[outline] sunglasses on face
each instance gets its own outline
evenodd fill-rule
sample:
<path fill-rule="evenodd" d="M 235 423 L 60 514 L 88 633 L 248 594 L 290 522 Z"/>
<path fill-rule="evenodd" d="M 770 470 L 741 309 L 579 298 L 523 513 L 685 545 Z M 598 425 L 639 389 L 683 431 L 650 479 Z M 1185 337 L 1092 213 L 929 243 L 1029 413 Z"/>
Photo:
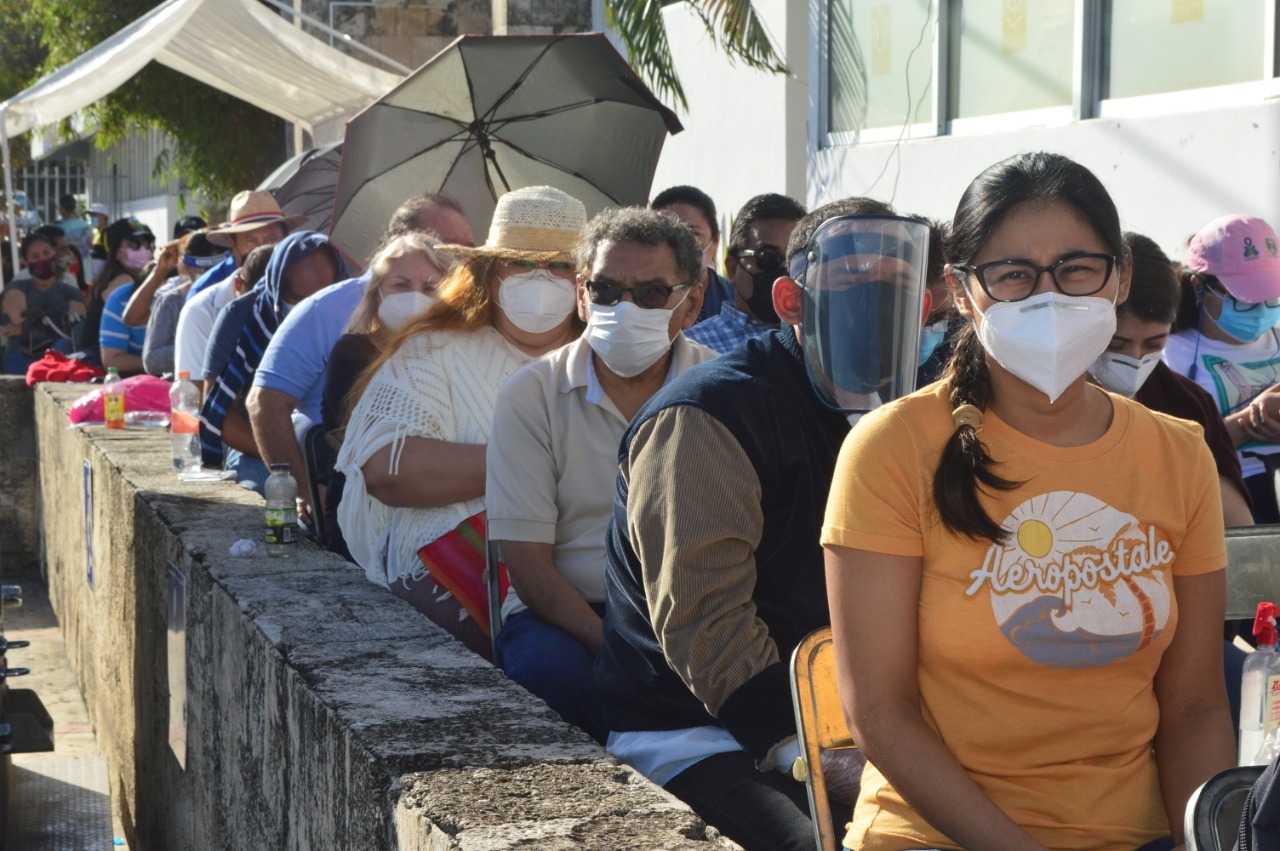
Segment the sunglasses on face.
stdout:
<path fill-rule="evenodd" d="M 672 293 L 678 290 L 689 288 L 690 284 L 669 285 L 642 285 L 628 288 L 609 282 L 588 281 L 584 283 L 591 303 L 601 306 L 614 306 L 628 295 L 637 306 L 644 309 L 660 309 L 665 307 Z"/>
<path fill-rule="evenodd" d="M 1280 306 L 1280 298 L 1267 299 L 1261 302 L 1245 302 L 1235 298 L 1225 288 L 1211 284 L 1207 284 L 1205 289 L 1217 295 L 1225 301 L 1230 299 L 1235 305 L 1236 312 L 1247 312 L 1262 306 L 1273 309 Z"/>
<path fill-rule="evenodd" d="M 786 259 L 784 254 L 770 249 L 738 249 L 729 255 L 740 261 L 747 260 L 751 261 L 760 272 L 779 272 L 785 268 Z"/>

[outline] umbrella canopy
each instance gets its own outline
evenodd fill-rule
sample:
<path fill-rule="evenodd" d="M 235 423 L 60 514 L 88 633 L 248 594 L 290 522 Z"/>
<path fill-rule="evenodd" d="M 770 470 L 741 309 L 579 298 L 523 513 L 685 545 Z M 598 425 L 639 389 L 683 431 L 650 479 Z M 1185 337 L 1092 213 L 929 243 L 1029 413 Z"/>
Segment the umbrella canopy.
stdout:
<path fill-rule="evenodd" d="M 304 229 L 328 232 L 331 223 L 335 191 L 344 143 L 336 142 L 322 147 L 310 149 L 286 161 L 256 188 L 270 191 L 286 216 L 305 215 L 309 218 Z"/>
<path fill-rule="evenodd" d="M 645 204 L 665 136 L 683 129 L 675 115 L 654 97 L 602 34 L 573 34 L 550 36 L 462 36 L 349 122 L 334 208 L 333 241 L 357 260 L 365 263 L 396 208 L 412 195 L 430 192 L 448 194 L 460 202 L 479 240 L 487 230 L 498 197 L 511 189 L 550 184 L 582 201 L 591 215 L 609 206 Z"/>

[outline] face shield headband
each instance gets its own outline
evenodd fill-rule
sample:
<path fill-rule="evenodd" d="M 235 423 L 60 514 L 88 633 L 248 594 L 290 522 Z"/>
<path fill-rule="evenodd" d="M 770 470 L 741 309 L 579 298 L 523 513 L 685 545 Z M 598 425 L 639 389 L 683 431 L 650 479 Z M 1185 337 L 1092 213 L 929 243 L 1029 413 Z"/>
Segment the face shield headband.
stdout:
<path fill-rule="evenodd" d="M 887 216 L 844 216 L 823 222 L 806 248 L 791 259 L 788 273 L 804 290 L 801 334 L 806 369 L 815 393 L 826 406 L 845 413 L 866 412 L 915 390 L 926 286 L 928 227 L 911 219 Z"/>

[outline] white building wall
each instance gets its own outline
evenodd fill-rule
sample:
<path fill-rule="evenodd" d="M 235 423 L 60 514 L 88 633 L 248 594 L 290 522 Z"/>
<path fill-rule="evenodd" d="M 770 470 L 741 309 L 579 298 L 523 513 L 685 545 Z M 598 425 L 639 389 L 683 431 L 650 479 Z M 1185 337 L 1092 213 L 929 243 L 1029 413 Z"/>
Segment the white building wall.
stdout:
<path fill-rule="evenodd" d="M 654 177 L 651 195 L 678 183 L 693 185 L 708 193 L 716 203 L 722 226 L 752 196 L 767 192 L 787 194 L 803 203 L 806 195 L 806 134 L 809 21 L 805 3 L 782 0 L 755 0 L 756 7 L 793 73 L 790 77 L 769 74 L 730 63 L 687 4 L 677 3 L 663 9 L 672 53 L 690 108 L 679 115 L 685 131 L 667 139 Z"/>
<path fill-rule="evenodd" d="M 893 203 L 900 210 L 950 219 L 965 187 L 984 168 L 1010 155 L 1043 149 L 1068 155 L 1093 170 L 1111 193 L 1119 209 L 1123 227 L 1152 236 L 1174 260 L 1184 258 L 1186 242 L 1201 225 L 1221 215 L 1240 212 L 1259 216 L 1280 228 L 1280 102 L 1268 101 L 1250 105 L 1149 117 L 1084 120 L 1063 126 L 1023 129 L 983 135 L 932 138 L 820 149 L 809 158 L 808 199 L 813 204 L 851 195 L 867 194 Z M 875 182 L 887 162 L 885 175 Z"/>

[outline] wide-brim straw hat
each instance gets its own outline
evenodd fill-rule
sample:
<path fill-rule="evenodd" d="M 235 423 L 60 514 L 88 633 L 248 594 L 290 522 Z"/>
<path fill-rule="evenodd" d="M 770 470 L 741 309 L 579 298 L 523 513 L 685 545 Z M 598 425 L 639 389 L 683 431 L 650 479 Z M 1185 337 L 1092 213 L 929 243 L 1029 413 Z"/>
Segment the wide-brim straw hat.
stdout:
<path fill-rule="evenodd" d="M 485 244 L 477 247 L 448 244 L 439 245 L 438 250 L 463 258 L 482 256 L 492 256 L 508 259 L 540 259 L 572 254 L 587 219 L 585 207 L 579 200 L 558 189 L 548 186 L 533 186 L 510 191 L 498 199 Z"/>
<path fill-rule="evenodd" d="M 286 235 L 309 219 L 306 215 L 285 216 L 274 197 L 267 190 L 246 190 L 238 193 L 232 200 L 229 212 L 229 220 L 208 232 L 208 238 L 216 245 L 231 248 L 230 235 L 250 231 L 271 224 L 282 224 Z"/>

